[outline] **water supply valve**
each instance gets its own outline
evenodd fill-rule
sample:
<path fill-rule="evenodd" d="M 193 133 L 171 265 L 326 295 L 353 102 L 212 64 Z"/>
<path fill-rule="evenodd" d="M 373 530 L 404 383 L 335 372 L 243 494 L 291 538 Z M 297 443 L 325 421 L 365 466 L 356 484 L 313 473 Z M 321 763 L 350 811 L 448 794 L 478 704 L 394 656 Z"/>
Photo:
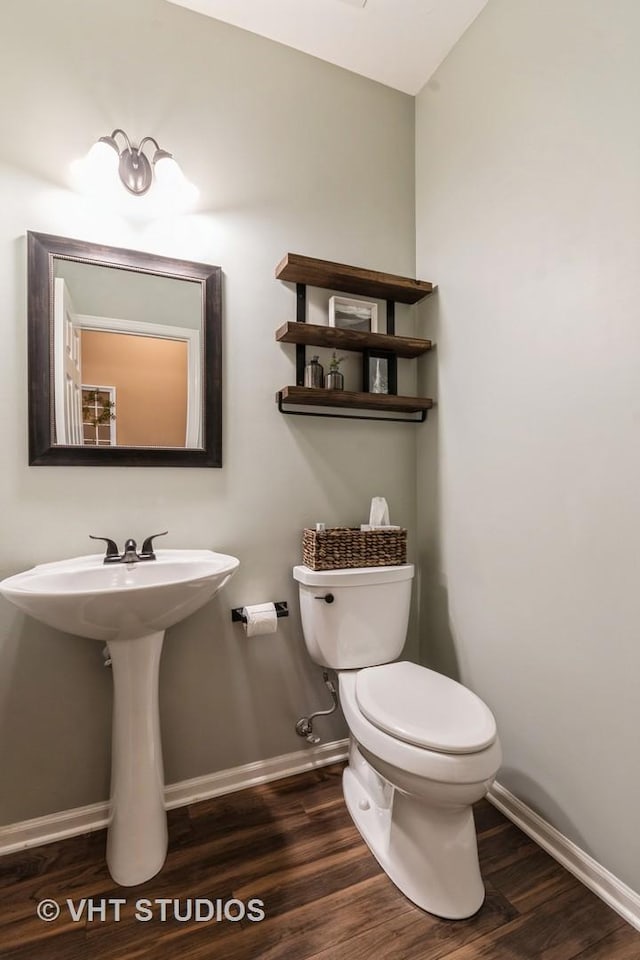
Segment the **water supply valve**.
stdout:
<path fill-rule="evenodd" d="M 326 671 L 323 671 L 323 680 L 332 697 L 333 702 L 332 707 L 326 710 L 314 712 L 310 716 L 301 718 L 297 721 L 295 729 L 298 736 L 306 738 L 308 743 L 315 744 L 320 742 L 321 738 L 313 733 L 313 722 L 317 717 L 330 715 L 336 711 L 338 707 L 338 696 L 334 685 Z"/>

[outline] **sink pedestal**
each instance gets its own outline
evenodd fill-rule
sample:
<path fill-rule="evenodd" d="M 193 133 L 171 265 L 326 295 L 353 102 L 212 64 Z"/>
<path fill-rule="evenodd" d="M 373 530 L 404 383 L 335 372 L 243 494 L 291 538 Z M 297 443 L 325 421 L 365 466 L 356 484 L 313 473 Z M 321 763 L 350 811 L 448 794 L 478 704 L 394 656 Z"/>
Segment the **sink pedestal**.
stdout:
<path fill-rule="evenodd" d="M 0 581 L 0 594 L 25 613 L 58 630 L 108 643 L 112 663 L 114 687 L 110 824 L 107 843 L 107 862 L 114 881 L 128 887 L 147 881 L 161 870 L 167 851 L 167 829 L 158 697 L 159 665 L 165 630 L 194 613 L 214 597 L 239 567 L 238 558 L 208 550 L 157 550 L 154 561 L 105 563 L 103 555 L 91 555 L 38 565 L 24 572 Z"/>
<path fill-rule="evenodd" d="M 164 794 L 164 782 L 158 698 L 159 667 L 164 630 L 133 639 L 111 639 L 108 643 L 112 663 L 114 690 L 111 778 L 111 809 L 107 843 L 107 862 L 111 876 L 119 885 L 132 886 L 148 880 L 160 871 L 166 857 L 168 839 Z"/>

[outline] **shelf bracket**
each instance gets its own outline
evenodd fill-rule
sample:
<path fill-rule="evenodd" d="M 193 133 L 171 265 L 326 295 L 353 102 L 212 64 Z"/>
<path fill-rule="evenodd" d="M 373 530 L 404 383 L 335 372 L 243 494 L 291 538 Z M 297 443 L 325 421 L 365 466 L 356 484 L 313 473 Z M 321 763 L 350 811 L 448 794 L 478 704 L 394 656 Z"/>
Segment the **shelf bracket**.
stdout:
<path fill-rule="evenodd" d="M 302 283 L 296 283 L 296 321 L 299 323 L 306 323 L 306 308 L 307 304 L 306 289 L 306 284 Z M 296 344 L 296 384 L 301 387 L 304 383 L 304 374 L 306 362 L 306 350 L 304 344 Z"/>
<path fill-rule="evenodd" d="M 395 301 L 391 300 L 386 300 L 386 333 L 389 335 L 395 335 Z"/>
<path fill-rule="evenodd" d="M 397 357 L 391 354 L 388 359 L 388 390 L 390 394 L 397 394 Z M 386 331 L 388 335 L 395 335 L 395 301 L 387 298 L 386 305 Z"/>

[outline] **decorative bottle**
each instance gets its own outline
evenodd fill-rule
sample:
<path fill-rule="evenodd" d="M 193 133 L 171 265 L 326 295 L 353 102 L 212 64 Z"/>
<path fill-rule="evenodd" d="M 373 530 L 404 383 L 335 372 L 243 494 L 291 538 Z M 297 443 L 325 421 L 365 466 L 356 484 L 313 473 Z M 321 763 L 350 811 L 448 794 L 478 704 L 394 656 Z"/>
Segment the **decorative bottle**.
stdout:
<path fill-rule="evenodd" d="M 339 390 L 344 390 L 344 377 L 340 370 L 340 365 L 343 359 L 342 357 L 337 357 L 335 350 L 329 362 L 329 371 L 327 375 L 326 385 L 328 389 Z"/>
<path fill-rule="evenodd" d="M 324 387 L 324 371 L 322 366 L 319 362 L 319 356 L 313 356 L 311 360 L 306 364 L 304 372 L 304 386 L 320 388 Z"/>

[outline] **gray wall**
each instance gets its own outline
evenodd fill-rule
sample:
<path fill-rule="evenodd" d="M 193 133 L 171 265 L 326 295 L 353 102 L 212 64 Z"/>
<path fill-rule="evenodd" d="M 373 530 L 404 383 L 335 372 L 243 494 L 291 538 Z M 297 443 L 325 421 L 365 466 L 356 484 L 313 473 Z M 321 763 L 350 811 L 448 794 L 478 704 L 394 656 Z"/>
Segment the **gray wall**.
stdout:
<path fill-rule="evenodd" d="M 55 258 L 53 268 L 54 276 L 65 279 L 75 311 L 80 314 L 139 322 L 154 323 L 169 326 L 202 330 L 202 283 L 181 278 L 153 275 L 125 269 L 104 267 L 75 261 Z"/>
<path fill-rule="evenodd" d="M 109 534 L 121 540 L 169 528 L 167 546 L 213 548 L 240 557 L 241 570 L 217 599 L 167 635 L 161 671 L 161 709 L 167 781 L 173 782 L 304 748 L 293 727 L 298 715 L 327 702 L 326 692 L 303 647 L 291 566 L 300 560 L 300 529 L 316 521 L 355 524 L 367 518 L 370 497 L 385 494 L 395 521 L 415 530 L 415 427 L 280 416 L 274 402 L 275 390 L 293 381 L 294 348 L 275 344 L 274 329 L 295 315 L 295 292 L 274 279 L 274 267 L 287 250 L 410 275 L 414 267 L 413 99 L 302 54 L 158 0 L 60 0 L 4 0 L 0 48 L 2 139 L 0 147 L 0 444 L 4 452 L 0 483 L 0 575 L 5 576 L 40 562 L 92 552 L 88 533 Z M 224 469 L 217 470 L 50 468 L 26 466 L 26 233 L 29 229 L 218 264 L 224 271 Z M 0 824 L 102 800 L 108 794 L 111 675 L 101 667 L 100 645 L 43 627 L 0 603 Z M 95 208 L 69 189 L 69 163 L 118 125 L 137 140 L 150 133 L 175 156 L 202 194 L 198 214 L 170 220 L 128 221 L 112 210 Z M 230 620 L 230 607 L 273 599 L 290 601 L 292 613 L 276 637 L 247 640 Z M 337 718 L 323 727 L 327 741 L 344 735 L 344 724 Z M 328 293 L 315 296 L 314 310 L 326 304 Z"/>
<path fill-rule="evenodd" d="M 500 781 L 635 890 L 640 889 L 639 647 L 638 545 L 640 541 L 640 414 L 639 253 L 640 245 L 639 5 L 633 0 L 605 4 L 590 0 L 492 0 L 417 99 L 417 271 L 439 282 L 440 294 L 424 313 L 439 343 L 438 413 L 418 440 L 423 659 L 458 675 L 490 703 L 496 714 L 506 754 Z M 423 387 L 433 386 L 423 363 Z"/>

